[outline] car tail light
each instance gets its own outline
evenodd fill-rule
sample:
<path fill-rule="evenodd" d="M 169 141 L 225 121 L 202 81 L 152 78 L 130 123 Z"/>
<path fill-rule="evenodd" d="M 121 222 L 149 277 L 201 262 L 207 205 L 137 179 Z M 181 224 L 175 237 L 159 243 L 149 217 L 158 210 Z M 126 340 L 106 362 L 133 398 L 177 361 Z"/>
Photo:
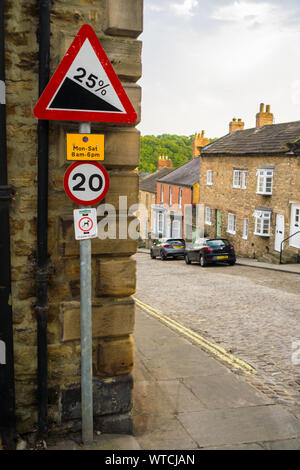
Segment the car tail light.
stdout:
<path fill-rule="evenodd" d="M 172 246 L 169 244 L 164 244 L 163 247 L 168 248 Z"/>
<path fill-rule="evenodd" d="M 211 248 L 205 247 L 204 250 L 206 252 L 211 252 L 214 250 Z"/>
<path fill-rule="evenodd" d="M 234 247 L 232 245 L 230 248 L 231 251 L 234 251 Z"/>

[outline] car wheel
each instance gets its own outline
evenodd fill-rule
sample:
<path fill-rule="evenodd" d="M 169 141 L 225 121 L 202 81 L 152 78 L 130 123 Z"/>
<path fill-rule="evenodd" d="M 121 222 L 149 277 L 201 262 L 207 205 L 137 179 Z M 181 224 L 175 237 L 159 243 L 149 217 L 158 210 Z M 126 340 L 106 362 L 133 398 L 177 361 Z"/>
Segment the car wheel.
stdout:
<path fill-rule="evenodd" d="M 230 267 L 231 266 L 235 265 L 236 262 L 234 261 L 230 261 L 232 262 L 229 262 Z"/>
<path fill-rule="evenodd" d="M 161 260 L 165 261 L 167 258 L 167 257 L 164 252 L 165 251 L 161 251 L 160 254 Z"/>
<path fill-rule="evenodd" d="M 191 262 L 189 258 L 188 259 L 188 255 L 186 255 L 184 256 L 185 262 L 185 263 L 189 265 L 190 263 L 191 265 Z"/>
<path fill-rule="evenodd" d="M 205 267 L 207 264 L 205 260 L 203 255 L 200 255 L 200 260 L 199 258 L 200 265 L 201 267 Z"/>
<path fill-rule="evenodd" d="M 156 257 L 153 253 L 152 249 L 150 252 L 151 259 L 156 259 Z"/>

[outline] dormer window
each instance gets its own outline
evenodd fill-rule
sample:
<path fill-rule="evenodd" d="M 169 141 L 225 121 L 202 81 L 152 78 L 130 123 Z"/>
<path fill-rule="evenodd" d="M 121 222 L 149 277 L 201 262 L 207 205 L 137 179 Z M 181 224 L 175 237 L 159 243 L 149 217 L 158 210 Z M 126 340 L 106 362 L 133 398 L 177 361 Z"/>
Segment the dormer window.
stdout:
<path fill-rule="evenodd" d="M 272 195 L 274 169 L 272 168 L 262 168 L 257 170 L 257 194 L 266 195 Z"/>

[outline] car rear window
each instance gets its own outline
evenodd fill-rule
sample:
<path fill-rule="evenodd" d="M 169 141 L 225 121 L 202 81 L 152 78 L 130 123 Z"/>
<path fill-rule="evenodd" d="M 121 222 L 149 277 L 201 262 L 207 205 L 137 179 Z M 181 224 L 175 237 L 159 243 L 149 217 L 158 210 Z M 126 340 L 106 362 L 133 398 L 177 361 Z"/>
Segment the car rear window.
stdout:
<path fill-rule="evenodd" d="M 167 242 L 173 245 L 184 245 L 185 243 L 186 242 L 182 239 L 170 239 L 172 240 L 167 240 Z"/>
<path fill-rule="evenodd" d="M 230 243 L 229 241 L 224 239 L 225 240 L 209 240 L 207 241 L 207 245 L 213 248 L 218 248 L 230 245 Z"/>

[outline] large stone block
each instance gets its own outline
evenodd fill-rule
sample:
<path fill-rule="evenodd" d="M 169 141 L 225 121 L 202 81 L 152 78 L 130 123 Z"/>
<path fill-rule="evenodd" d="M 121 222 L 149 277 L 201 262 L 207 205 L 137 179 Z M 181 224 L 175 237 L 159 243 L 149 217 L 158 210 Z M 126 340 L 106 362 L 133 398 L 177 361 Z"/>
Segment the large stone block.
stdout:
<path fill-rule="evenodd" d="M 105 31 L 105 33 L 117 36 L 126 36 L 136 38 L 143 32 L 143 0 L 107 0 L 107 25 Z"/>
<path fill-rule="evenodd" d="M 138 200 L 139 181 L 137 173 L 133 172 L 119 172 L 115 171 L 110 173 L 110 187 L 105 199 L 105 204 L 111 204 L 115 207 L 116 211 L 119 211 L 119 196 L 126 196 L 127 200 L 127 212 L 131 205 L 136 204 Z"/>
<path fill-rule="evenodd" d="M 95 374 L 99 376 L 109 376 L 129 374 L 133 369 L 134 357 L 134 342 L 132 336 L 117 338 L 107 338 L 100 341 L 98 347 L 98 355 Z"/>
<path fill-rule="evenodd" d="M 114 414 L 106 416 L 102 416 L 96 417 L 95 422 L 95 428 L 102 433 L 119 434 L 124 434 L 133 435 L 133 419 L 132 414 L 129 412 L 124 414 Z"/>
<path fill-rule="evenodd" d="M 129 238 L 123 239 L 119 239 L 120 227 L 118 218 L 117 216 L 116 225 L 116 238 L 112 239 L 108 238 L 103 240 L 98 238 L 92 239 L 92 255 L 106 255 L 110 254 L 114 256 L 126 255 L 130 256 L 136 253 L 137 249 L 137 240 L 133 240 Z M 67 257 L 71 256 L 73 257 L 79 255 L 80 242 L 75 240 L 73 221 L 70 217 L 60 218 L 60 240 L 62 241 L 61 246 L 61 255 Z M 128 223 L 133 221 L 129 218 L 128 218 Z"/>
<path fill-rule="evenodd" d="M 132 406 L 132 394 L 133 382 L 131 374 L 126 376 L 112 377 L 108 379 L 93 378 L 93 412 L 94 418 L 98 416 L 117 414 L 122 414 L 131 410 Z M 65 421 L 81 418 L 81 391 L 79 386 L 73 386 L 61 391 L 62 420 Z"/>
<path fill-rule="evenodd" d="M 100 35 L 96 33 L 103 48 L 107 56 L 120 80 L 123 80 L 131 82 L 135 82 L 141 78 L 142 72 L 141 57 L 142 49 L 142 45 L 141 41 L 136 41 L 136 40 L 112 37 L 101 34 Z M 54 66 L 58 66 L 64 56 L 69 48 L 74 38 L 75 37 L 66 32 L 60 32 L 60 39 L 59 48 L 55 51 L 56 53 L 53 58 Z"/>
<path fill-rule="evenodd" d="M 135 318 L 135 302 L 131 299 L 102 299 L 101 301 L 93 302 L 92 309 L 92 318 L 93 338 L 110 337 L 115 337 L 124 336 L 133 333 Z M 60 307 L 60 318 L 62 337 L 62 342 L 71 341 L 80 339 L 80 302 L 63 302 Z"/>
<path fill-rule="evenodd" d="M 128 296 L 135 293 L 136 283 L 136 262 L 132 259 L 121 258 L 107 259 L 103 258 L 98 260 L 98 265 L 96 285 L 95 291 L 97 296 Z"/>
<path fill-rule="evenodd" d="M 104 134 L 104 160 L 99 162 L 108 169 L 120 168 L 124 167 L 135 168 L 139 165 L 140 145 L 140 134 L 139 130 L 126 128 L 109 130 L 102 128 L 100 124 L 92 124 L 92 134 Z M 66 133 L 78 133 L 78 130 L 69 124 L 67 125 L 61 125 L 58 130 L 55 149 L 51 156 L 59 168 L 65 168 L 73 162 L 66 159 Z M 60 171 L 57 176 L 58 180 L 56 186 L 56 190 L 63 189 L 63 179 Z"/>

